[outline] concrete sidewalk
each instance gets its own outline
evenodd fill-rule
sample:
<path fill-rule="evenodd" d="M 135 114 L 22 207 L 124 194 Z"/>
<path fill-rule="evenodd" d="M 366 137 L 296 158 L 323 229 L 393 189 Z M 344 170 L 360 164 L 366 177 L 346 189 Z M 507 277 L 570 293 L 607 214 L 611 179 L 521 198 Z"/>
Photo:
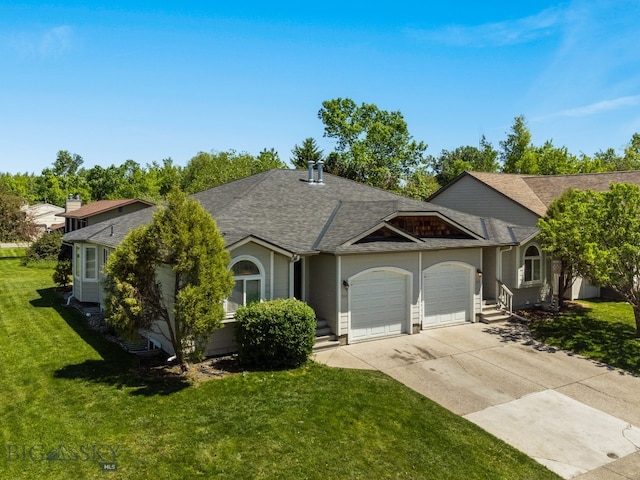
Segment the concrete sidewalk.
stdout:
<path fill-rule="evenodd" d="M 380 370 L 453 412 L 464 417 L 527 454 L 564 478 L 577 478 L 581 480 L 612 479 L 640 479 L 640 412 L 640 378 L 609 367 L 532 341 L 522 325 L 507 323 L 498 324 L 468 324 L 424 331 L 416 334 L 350 345 L 316 353 L 316 361 L 335 367 Z"/>

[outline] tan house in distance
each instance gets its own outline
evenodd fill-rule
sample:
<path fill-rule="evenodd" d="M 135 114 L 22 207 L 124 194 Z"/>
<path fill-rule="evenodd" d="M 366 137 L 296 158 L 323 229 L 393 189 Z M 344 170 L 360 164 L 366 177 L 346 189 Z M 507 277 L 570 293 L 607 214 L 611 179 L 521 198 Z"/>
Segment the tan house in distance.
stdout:
<path fill-rule="evenodd" d="M 475 215 L 493 217 L 524 226 L 536 226 L 538 219 L 546 214 L 548 206 L 564 192 L 570 188 L 585 190 L 603 191 L 608 190 L 611 183 L 631 183 L 640 185 L 640 171 L 626 171 L 585 174 L 563 175 L 536 175 L 475 172 L 464 172 L 431 196 L 427 201 L 443 206 Z M 542 273 L 555 288 L 557 284 L 557 270 L 537 244 L 533 244 L 534 248 L 524 249 L 516 246 L 516 256 L 524 259 L 539 256 L 541 263 L 547 269 Z M 578 279 L 568 294 L 569 299 L 598 297 L 601 290 L 584 279 Z"/>

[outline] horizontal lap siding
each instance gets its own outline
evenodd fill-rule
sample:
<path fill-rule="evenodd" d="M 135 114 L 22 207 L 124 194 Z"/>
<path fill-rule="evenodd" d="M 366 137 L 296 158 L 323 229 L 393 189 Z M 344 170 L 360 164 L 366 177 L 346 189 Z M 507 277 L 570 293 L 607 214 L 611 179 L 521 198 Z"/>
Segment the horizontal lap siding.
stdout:
<path fill-rule="evenodd" d="M 510 199 L 479 181 L 466 175 L 449 187 L 445 189 L 429 201 L 433 203 L 460 211 L 484 217 L 492 217 L 501 219 L 518 225 L 535 226 L 537 222 L 538 216 Z"/>
<path fill-rule="evenodd" d="M 276 253 L 274 256 L 274 274 L 273 278 L 274 286 L 274 298 L 289 298 L 290 288 L 289 284 L 290 284 L 289 274 L 290 263 L 288 258 Z"/>
<path fill-rule="evenodd" d="M 308 267 L 307 277 L 308 281 L 306 293 L 309 305 L 313 308 L 319 318 L 326 320 L 334 334 L 338 331 L 336 296 L 336 277 L 337 261 L 336 256 L 325 254 L 308 257 Z"/>

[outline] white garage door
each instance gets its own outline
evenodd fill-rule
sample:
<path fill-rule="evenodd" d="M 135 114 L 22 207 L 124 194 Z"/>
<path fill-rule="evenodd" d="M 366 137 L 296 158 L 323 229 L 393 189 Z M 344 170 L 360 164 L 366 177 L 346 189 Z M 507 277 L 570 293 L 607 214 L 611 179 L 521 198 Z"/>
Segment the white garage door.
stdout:
<path fill-rule="evenodd" d="M 425 304 L 423 326 L 443 325 L 471 320 L 472 290 L 471 286 L 472 276 L 472 267 L 459 264 L 450 264 L 446 263 L 436 265 L 425 270 L 423 276 L 423 293 Z"/>
<path fill-rule="evenodd" d="M 406 328 L 408 317 L 408 296 L 407 275 L 395 271 L 383 270 L 375 270 L 363 274 L 350 281 L 350 305 L 351 317 L 349 342 L 398 334 L 406 332 Z"/>

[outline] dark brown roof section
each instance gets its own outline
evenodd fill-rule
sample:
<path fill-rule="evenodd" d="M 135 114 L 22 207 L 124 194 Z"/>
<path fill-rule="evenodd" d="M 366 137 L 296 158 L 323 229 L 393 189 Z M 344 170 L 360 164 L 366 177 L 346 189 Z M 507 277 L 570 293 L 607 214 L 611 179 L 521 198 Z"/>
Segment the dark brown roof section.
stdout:
<path fill-rule="evenodd" d="M 549 205 L 564 192 L 570 188 L 585 190 L 604 191 L 608 190 L 611 183 L 629 183 L 640 185 L 640 171 L 625 171 L 621 172 L 611 172 L 564 175 L 532 175 L 472 172 L 465 172 L 540 216 L 544 216 Z"/>
<path fill-rule="evenodd" d="M 119 199 L 117 200 L 102 200 L 91 203 L 73 211 L 59 214 L 57 216 L 72 218 L 87 218 L 102 213 L 106 212 L 129 205 L 137 203 L 140 203 L 146 206 L 153 206 L 153 203 L 139 199 Z"/>
<path fill-rule="evenodd" d="M 608 190 L 611 183 L 628 183 L 640 185 L 640 171 L 626 171 L 622 172 L 612 172 L 585 174 L 546 176 L 527 176 L 523 179 L 531 189 L 544 204 L 548 207 L 551 202 L 557 198 L 565 191 L 571 188 L 582 190 L 604 191 Z"/>

